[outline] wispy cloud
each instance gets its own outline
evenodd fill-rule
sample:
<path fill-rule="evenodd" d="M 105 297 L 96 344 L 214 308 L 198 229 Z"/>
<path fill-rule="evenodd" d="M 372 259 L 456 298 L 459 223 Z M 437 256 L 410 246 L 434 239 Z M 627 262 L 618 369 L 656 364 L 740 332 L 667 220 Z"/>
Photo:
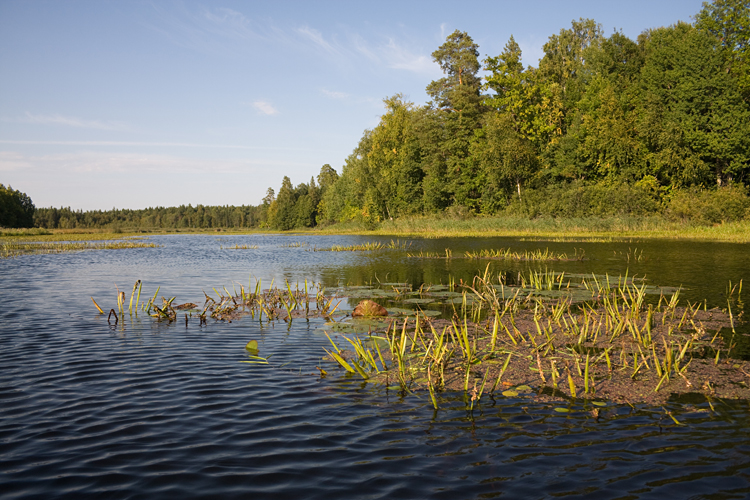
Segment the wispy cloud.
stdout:
<path fill-rule="evenodd" d="M 5 171 L 12 171 L 30 168 L 33 166 L 26 157 L 19 153 L 10 151 L 0 151 L 0 172 Z"/>
<path fill-rule="evenodd" d="M 362 57 L 376 66 L 433 76 L 440 73 L 429 57 L 431 52 L 400 37 L 375 33 L 366 38 L 354 31 L 324 32 L 311 25 L 306 24 L 295 27 L 278 27 L 270 20 L 254 20 L 240 12 L 229 8 L 175 9 L 166 9 L 157 4 L 154 8 L 156 21 L 150 19 L 144 24 L 163 35 L 174 44 L 205 53 L 228 55 L 257 50 L 259 43 L 277 48 L 284 45 L 288 50 L 312 52 L 338 65 L 348 68 L 362 64 Z M 447 29 L 446 25 L 440 25 L 441 34 Z"/>
<path fill-rule="evenodd" d="M 26 112 L 24 117 L 17 120 L 21 122 L 48 125 L 59 125 L 69 127 L 105 130 L 125 130 L 127 127 L 122 123 L 109 121 L 105 121 L 84 119 L 76 117 L 64 116 L 58 114 L 48 115 L 36 115 L 29 112 Z"/>
<path fill-rule="evenodd" d="M 332 54 L 338 54 L 341 52 L 340 47 L 337 47 L 331 42 L 326 41 L 323 35 L 318 31 L 310 27 L 304 26 L 295 31 L 304 38 L 313 42 L 317 46 Z"/>
<path fill-rule="evenodd" d="M 321 93 L 332 99 L 343 100 L 347 99 L 351 96 L 347 93 L 338 91 L 331 91 L 324 88 L 323 88 L 319 90 L 321 91 Z"/>
<path fill-rule="evenodd" d="M 28 145 L 32 146 L 39 145 L 66 146 L 86 146 L 101 147 L 120 146 L 129 147 L 133 146 L 154 147 L 199 148 L 206 149 L 230 149 L 253 150 L 297 150 L 304 151 L 309 150 L 304 148 L 291 148 L 287 146 L 280 147 L 260 146 L 252 146 L 225 144 L 217 144 L 174 142 L 121 141 L 76 141 L 32 140 L 0 140 L 0 144 L 15 145 Z"/>
<path fill-rule="evenodd" d="M 149 154 L 139 153 L 119 153 L 92 151 L 61 153 L 38 156 L 6 151 L 0 153 L 0 171 L 31 169 L 39 173 L 46 172 L 81 174 L 93 173 L 112 174 L 123 173 L 134 174 L 167 173 L 183 174 L 190 173 L 239 173 L 266 169 L 272 167 L 294 168 L 302 166 L 309 168 L 309 164 L 262 158 L 245 159 L 239 160 L 192 158 L 180 155 Z"/>
<path fill-rule="evenodd" d="M 272 104 L 266 101 L 259 100 L 253 102 L 252 105 L 259 113 L 266 115 L 274 115 L 278 113 Z"/>
<path fill-rule="evenodd" d="M 433 62 L 430 55 L 416 53 L 408 48 L 398 44 L 394 39 L 390 39 L 387 44 L 383 46 L 381 50 L 388 66 L 394 69 L 398 69 L 410 71 L 423 74 L 438 74 L 440 70 L 436 63 Z"/>
<path fill-rule="evenodd" d="M 233 9 L 225 8 L 204 8 L 197 10 L 174 8 L 164 8 L 156 3 L 153 7 L 156 15 L 142 22 L 144 26 L 162 35 L 175 45 L 199 52 L 225 56 L 255 50 L 258 42 L 280 42 L 288 36 L 268 22 L 258 22 Z"/>

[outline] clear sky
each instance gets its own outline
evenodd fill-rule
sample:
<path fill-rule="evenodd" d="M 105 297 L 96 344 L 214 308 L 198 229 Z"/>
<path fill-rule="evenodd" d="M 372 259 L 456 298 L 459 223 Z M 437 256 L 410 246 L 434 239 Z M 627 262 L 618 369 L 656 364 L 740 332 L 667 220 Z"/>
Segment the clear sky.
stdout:
<path fill-rule="evenodd" d="M 609 36 L 616 28 L 634 40 L 643 30 L 688 21 L 701 9 L 701 0 L 559 1 L 296 1 L 42 1 L 0 0 L 0 182 L 27 193 L 38 207 L 69 206 L 75 209 L 145 208 L 150 206 L 259 204 L 269 186 L 277 191 L 285 174 L 296 184 L 309 181 L 326 162 L 339 171 L 366 129 L 374 127 L 384 111 L 382 99 L 400 92 L 417 104 L 426 103 L 425 85 L 442 74 L 430 55 L 455 28 L 467 32 L 480 47 L 481 58 L 499 55 L 511 34 L 522 47 L 525 65 L 537 66 L 545 41 L 579 17 L 595 19 Z"/>

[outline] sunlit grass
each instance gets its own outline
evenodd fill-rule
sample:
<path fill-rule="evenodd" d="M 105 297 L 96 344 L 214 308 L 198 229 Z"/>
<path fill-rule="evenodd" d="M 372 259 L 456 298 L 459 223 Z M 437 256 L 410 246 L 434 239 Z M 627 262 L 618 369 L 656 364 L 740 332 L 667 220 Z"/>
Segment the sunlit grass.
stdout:
<path fill-rule="evenodd" d="M 346 370 L 366 380 L 391 385 L 395 383 L 404 392 L 427 391 L 434 406 L 438 408 L 438 394 L 446 390 L 464 392 L 467 409 L 472 409 L 485 393 L 492 394 L 498 389 L 508 396 L 518 396 L 518 391 L 503 391 L 503 387 L 518 385 L 530 390 L 525 384 L 533 377 L 554 396 L 560 398 L 597 398 L 614 396 L 634 401 L 663 401 L 674 391 L 703 391 L 710 395 L 715 394 L 710 381 L 722 377 L 725 369 L 718 361 L 730 355 L 735 345 L 732 340 L 725 342 L 715 329 L 730 326 L 734 329 L 732 306 L 741 304 L 741 283 L 728 287 L 728 310 L 707 310 L 701 303 L 680 305 L 679 289 L 653 303 L 646 301 L 647 285 L 634 282 L 626 276 L 615 279 L 583 278 L 576 287 L 588 290 L 588 300 L 576 307 L 565 291 L 571 287 L 571 277 L 548 271 L 521 276 L 520 287 L 505 287 L 502 281 L 493 284 L 488 274 L 477 276 L 472 284 L 464 285 L 463 302 L 455 311 L 451 320 L 440 323 L 418 315 L 415 322 L 394 321 L 384 333 L 373 333 L 369 339 L 343 337 L 354 356 L 346 356 L 335 343 L 328 355 Z M 520 292 L 529 288 L 553 295 L 549 297 Z M 734 367 L 738 370 L 747 364 L 739 361 Z"/>
<path fill-rule="evenodd" d="M 311 251 L 317 252 L 319 251 L 342 252 L 372 251 L 381 250 L 408 250 L 413 243 L 409 242 L 393 241 L 392 239 L 390 243 L 374 242 L 368 242 L 360 244 L 344 246 L 340 245 L 336 245 L 329 247 L 314 247 L 309 250 Z"/>
<path fill-rule="evenodd" d="M 115 241 L 93 242 L 86 241 L 82 242 L 37 242 L 21 241 L 14 239 L 0 240 L 0 257 L 5 258 L 9 258 L 29 254 L 46 254 L 70 252 L 93 250 L 111 250 L 141 248 L 154 248 L 163 246 L 154 243 L 138 242 L 127 240 Z"/>
<path fill-rule="evenodd" d="M 646 239 L 700 240 L 750 243 L 750 221 L 731 222 L 712 226 L 693 225 L 667 221 L 658 217 L 622 217 L 600 218 L 596 217 L 557 219 L 549 217 L 534 219 L 519 217 L 486 217 L 480 216 L 459 220 L 430 216 L 417 217 L 406 217 L 382 222 L 373 229 L 367 229 L 351 223 L 330 226 L 317 231 L 326 234 L 346 234 L 433 238 L 456 237 L 514 237 L 536 241 L 575 242 L 604 242 L 619 241 L 634 242 Z"/>

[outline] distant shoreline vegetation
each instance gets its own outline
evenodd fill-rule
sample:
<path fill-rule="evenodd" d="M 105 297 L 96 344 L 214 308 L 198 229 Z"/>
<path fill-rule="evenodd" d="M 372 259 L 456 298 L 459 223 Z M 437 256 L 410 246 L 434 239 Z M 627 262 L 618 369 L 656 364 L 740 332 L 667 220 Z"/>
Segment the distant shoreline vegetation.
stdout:
<path fill-rule="evenodd" d="M 446 76 L 426 85 L 431 101 L 421 106 L 406 101 L 400 93 L 384 100 L 387 110 L 376 127 L 366 131 L 339 173 L 327 163 L 309 183 L 294 184 L 285 176 L 277 193 L 270 187 L 259 206 L 186 206 L 137 210 L 77 211 L 64 208 L 35 208 L 32 226 L 49 229 L 104 228 L 115 232 L 141 228 L 200 230 L 229 227 L 244 230 L 290 230 L 308 228 L 345 232 L 370 231 L 386 234 L 420 234 L 444 219 L 446 234 L 472 234 L 483 226 L 514 234 L 541 231 L 619 232 L 677 233 L 675 227 L 704 228 L 729 224 L 736 233 L 747 232 L 750 222 L 750 53 L 750 4 L 745 0 L 719 0 L 705 4 L 693 22 L 646 30 L 634 41 L 617 31 L 607 38 L 594 20 L 581 19 L 549 38 L 537 67 L 523 67 L 520 48 L 512 36 L 498 56 L 479 59 L 479 47 L 466 32 L 454 31 L 432 55 Z M 497 221 L 496 227 L 487 227 L 486 221 Z"/>

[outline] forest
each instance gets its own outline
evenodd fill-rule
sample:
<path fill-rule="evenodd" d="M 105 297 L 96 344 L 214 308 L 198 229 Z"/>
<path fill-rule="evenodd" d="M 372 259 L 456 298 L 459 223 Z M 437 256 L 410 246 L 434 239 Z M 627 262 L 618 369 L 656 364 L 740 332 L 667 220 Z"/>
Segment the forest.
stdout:
<path fill-rule="evenodd" d="M 181 207 L 85 212 L 51 208 L 36 209 L 33 222 L 37 227 L 124 227 L 197 228 L 220 227 L 292 229 L 354 221 L 370 228 L 385 220 L 419 215 L 559 217 L 651 215 L 710 223 L 750 218 L 750 198 L 747 191 L 750 172 L 750 1 L 746 0 L 718 0 L 704 5 L 691 22 L 646 30 L 634 41 L 617 30 L 608 36 L 594 20 L 581 18 L 548 39 L 537 67 L 523 65 L 520 47 L 511 35 L 500 55 L 480 58 L 479 47 L 467 33 L 456 30 L 431 54 L 445 76 L 425 86 L 431 101 L 418 106 L 398 94 L 384 99 L 385 111 L 376 127 L 365 132 L 339 173 L 326 163 L 317 177 L 295 186 L 286 176 L 277 192 L 270 188 L 259 206 Z"/>

